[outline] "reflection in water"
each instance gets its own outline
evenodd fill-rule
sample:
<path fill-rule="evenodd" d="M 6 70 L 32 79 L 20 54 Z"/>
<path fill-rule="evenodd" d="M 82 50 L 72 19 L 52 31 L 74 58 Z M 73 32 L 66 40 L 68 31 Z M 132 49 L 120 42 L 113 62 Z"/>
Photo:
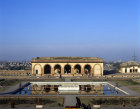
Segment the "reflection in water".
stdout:
<path fill-rule="evenodd" d="M 15 94 L 22 95 L 20 94 L 25 95 L 41 95 L 56 94 L 79 94 L 86 95 L 90 94 L 95 95 L 119 95 L 123 94 L 123 93 L 108 85 L 79 85 L 79 89 L 81 90 L 77 91 L 59 91 L 58 88 L 60 86 L 56 85 L 43 85 L 31 84 L 29 85 L 21 90 L 22 91 L 20 91 Z"/>

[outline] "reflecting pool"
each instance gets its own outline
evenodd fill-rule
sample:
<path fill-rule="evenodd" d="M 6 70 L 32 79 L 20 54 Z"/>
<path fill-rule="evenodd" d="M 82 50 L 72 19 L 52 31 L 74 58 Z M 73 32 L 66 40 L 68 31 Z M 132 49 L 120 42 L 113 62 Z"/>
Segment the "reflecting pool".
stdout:
<path fill-rule="evenodd" d="M 115 88 L 117 87 L 113 87 L 107 84 L 102 84 L 92 85 L 86 84 L 88 85 L 83 85 L 73 86 L 75 87 L 71 86 L 63 86 L 63 88 L 60 89 L 60 87 L 62 87 L 62 85 L 44 85 L 32 84 L 32 83 L 28 85 L 29 86 L 24 87 L 16 92 L 15 92 L 11 94 L 22 95 L 51 95 L 66 94 L 71 94 L 92 95 L 120 95 L 124 94 L 123 92 L 117 89 Z M 68 90 L 65 90 L 66 89 Z"/>

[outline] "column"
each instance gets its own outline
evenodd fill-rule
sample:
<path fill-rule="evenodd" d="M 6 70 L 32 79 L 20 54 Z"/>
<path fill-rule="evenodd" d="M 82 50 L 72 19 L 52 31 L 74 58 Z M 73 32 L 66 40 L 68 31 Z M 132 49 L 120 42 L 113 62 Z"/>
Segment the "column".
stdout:
<path fill-rule="evenodd" d="M 74 69 L 72 65 L 71 67 L 71 73 L 73 76 L 74 73 Z"/>
<path fill-rule="evenodd" d="M 92 91 L 96 90 L 94 89 L 94 85 L 92 85 L 91 88 Z"/>
<path fill-rule="evenodd" d="M 64 67 L 61 67 L 61 75 L 65 74 L 64 73 Z"/>
<path fill-rule="evenodd" d="M 84 69 L 85 68 L 81 66 L 81 74 L 84 75 L 85 75 Z"/>
<path fill-rule="evenodd" d="M 31 75 L 35 75 L 35 72 L 34 74 L 35 70 L 34 66 L 32 66 L 32 71 Z"/>
<path fill-rule="evenodd" d="M 50 90 L 53 91 L 54 89 L 54 85 L 51 85 Z"/>
<path fill-rule="evenodd" d="M 85 89 L 84 85 L 81 85 L 81 92 L 80 90 L 81 94 L 85 94 Z"/>
<path fill-rule="evenodd" d="M 81 91 L 84 91 L 84 85 L 81 85 Z"/>
<path fill-rule="evenodd" d="M 90 75 L 93 76 L 94 76 L 94 67 L 90 69 L 92 70 L 89 72 L 91 72 Z"/>
<path fill-rule="evenodd" d="M 54 67 L 52 67 L 51 70 L 51 75 L 55 74 L 54 73 Z"/>
<path fill-rule="evenodd" d="M 44 73 L 44 67 L 42 67 L 41 70 L 41 74 L 43 77 Z"/>

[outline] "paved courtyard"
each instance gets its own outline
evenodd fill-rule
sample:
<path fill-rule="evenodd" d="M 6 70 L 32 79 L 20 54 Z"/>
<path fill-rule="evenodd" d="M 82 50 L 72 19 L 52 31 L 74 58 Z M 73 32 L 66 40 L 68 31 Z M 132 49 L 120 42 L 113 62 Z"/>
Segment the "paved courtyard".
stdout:
<path fill-rule="evenodd" d="M 64 106 L 75 106 L 77 102 L 76 99 L 76 97 L 81 96 L 95 96 L 93 95 L 56 95 L 59 96 L 63 96 L 65 98 L 64 102 Z M 140 109 L 140 106 L 130 106 L 132 107 L 128 106 L 122 107 L 121 105 L 119 106 L 114 106 L 110 105 L 112 106 L 101 106 L 101 109 L 113 109 L 111 108 L 115 109 L 119 109 L 117 108 L 122 109 Z M 125 86 L 119 86 L 119 88 L 129 93 L 129 97 L 130 95 L 133 96 L 140 96 L 138 92 L 137 94 L 136 92 L 131 90 Z M 23 104 L 25 105 L 16 105 L 15 109 L 28 109 L 26 108 L 31 109 L 35 109 L 35 105 L 29 105 Z M 13 91 L 17 89 L 18 89 L 20 84 L 18 84 L 10 88 L 6 91 L 4 92 L 7 93 L 11 91 Z M 64 107 L 43 107 L 46 109 L 64 109 Z M 9 108 L 8 105 L 0 105 L 0 109 L 7 109 Z M 65 82 L 71 82 L 71 78 L 65 78 Z M 115 86 L 116 86 L 116 83 L 111 81 L 108 83 L 110 83 Z M 28 82 L 22 82 L 22 85 L 24 85 Z M 51 95 L 44 95 L 47 96 L 53 96 Z M 123 95 L 126 96 L 128 95 Z"/>

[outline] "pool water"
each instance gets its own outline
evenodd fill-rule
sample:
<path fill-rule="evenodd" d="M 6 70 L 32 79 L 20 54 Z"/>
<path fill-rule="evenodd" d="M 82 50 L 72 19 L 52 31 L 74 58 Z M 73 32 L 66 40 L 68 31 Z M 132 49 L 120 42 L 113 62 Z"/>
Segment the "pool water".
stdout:
<path fill-rule="evenodd" d="M 39 85 L 29 84 L 29 85 L 25 87 L 20 90 L 17 90 L 19 91 L 13 93 L 13 94 L 20 95 L 51 95 L 66 94 L 77 94 L 81 95 L 79 94 L 84 95 L 120 95 L 124 94 L 124 93 L 118 90 L 117 90 L 113 87 L 107 84 L 105 85 L 100 85 L 88 86 L 86 85 L 82 86 L 78 86 L 80 87 L 79 89 L 81 90 L 77 91 L 59 91 L 58 88 L 60 86 L 54 85 L 56 86 L 46 85 Z"/>
<path fill-rule="evenodd" d="M 104 85 L 103 91 L 105 95 L 119 95 L 123 94 L 123 93 L 108 85 Z"/>

